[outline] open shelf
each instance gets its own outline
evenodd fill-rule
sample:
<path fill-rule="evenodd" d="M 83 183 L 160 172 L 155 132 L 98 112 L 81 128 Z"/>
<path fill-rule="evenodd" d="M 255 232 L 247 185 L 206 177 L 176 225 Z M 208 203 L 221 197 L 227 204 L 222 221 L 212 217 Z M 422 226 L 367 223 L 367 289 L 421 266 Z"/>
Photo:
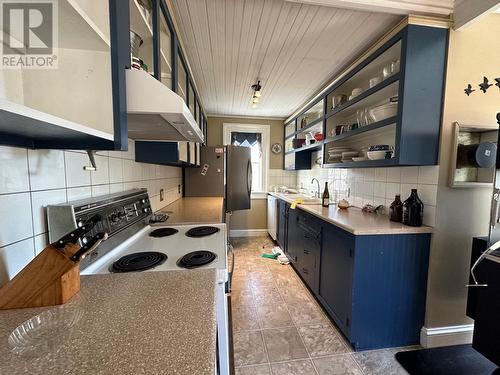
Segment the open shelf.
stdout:
<path fill-rule="evenodd" d="M 331 163 L 327 163 L 323 164 L 323 168 L 355 168 L 378 167 L 385 167 L 397 165 L 398 161 L 395 157 L 390 159 L 372 160 L 367 160 L 355 162 L 353 161 L 349 162 Z"/>
<path fill-rule="evenodd" d="M 112 149 L 114 138 L 113 134 L 109 134 L 35 109 L 0 98 L 0 134 L 2 134 L 2 139 L 5 137 L 15 141 L 21 146 L 36 148 L 54 148 L 54 145 L 59 144 L 64 141 L 68 148 L 77 146 L 94 145 L 102 145 L 102 149 Z M 12 144 L 11 141 L 6 144 Z"/>
<path fill-rule="evenodd" d="M 323 116 L 317 119 L 316 119 L 306 126 L 305 127 L 298 130 L 297 130 L 295 134 L 298 135 L 305 132 L 310 131 L 314 128 L 317 127 L 322 129 L 322 122 L 324 119 L 324 117 Z"/>
<path fill-rule="evenodd" d="M 397 85 L 393 85 L 400 79 L 400 72 L 391 76 L 375 86 L 365 91 L 359 95 L 334 109 L 328 111 L 326 118 L 329 118 L 341 112 L 346 113 L 348 109 L 350 114 L 354 112 L 361 107 L 365 107 L 369 106 L 398 94 L 398 90 Z"/>
<path fill-rule="evenodd" d="M 137 0 L 129 0 L 130 12 L 130 29 L 140 36 L 145 41 L 153 38 L 153 31 L 148 21 L 145 17 Z M 162 60 L 162 62 L 166 64 L 170 73 L 172 69 L 170 61 L 165 54 L 162 48 L 160 48 L 160 52 Z"/>
<path fill-rule="evenodd" d="M 321 148 L 324 143 L 324 141 L 316 141 L 315 143 L 305 146 L 298 148 L 285 152 L 285 154 L 289 154 L 306 151 L 311 151 L 316 150 Z"/>
<path fill-rule="evenodd" d="M 368 125 L 360 128 L 355 129 L 333 137 L 328 137 L 326 140 L 327 143 L 333 142 L 337 142 L 366 132 L 371 131 L 385 127 L 392 124 L 396 123 L 398 117 L 394 116 Z"/>

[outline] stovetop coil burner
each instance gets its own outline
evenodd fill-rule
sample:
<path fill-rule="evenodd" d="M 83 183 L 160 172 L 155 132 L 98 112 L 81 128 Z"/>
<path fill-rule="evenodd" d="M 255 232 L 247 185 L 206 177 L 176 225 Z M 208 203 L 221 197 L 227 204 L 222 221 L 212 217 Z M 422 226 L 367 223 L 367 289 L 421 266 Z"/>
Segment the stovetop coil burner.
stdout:
<path fill-rule="evenodd" d="M 208 236 L 217 233 L 220 229 L 216 227 L 210 226 L 198 226 L 200 227 L 195 227 L 188 230 L 186 233 L 187 236 L 190 237 L 198 238 Z"/>
<path fill-rule="evenodd" d="M 158 228 L 160 229 L 156 229 L 151 232 L 150 232 L 149 236 L 157 238 L 159 238 L 173 235 L 174 234 L 178 233 L 178 230 L 174 228 Z"/>
<path fill-rule="evenodd" d="M 176 262 L 179 267 L 190 269 L 200 267 L 208 264 L 214 261 L 217 256 L 212 252 L 204 250 L 200 250 L 202 251 L 197 251 L 191 252 L 185 255 Z"/>
<path fill-rule="evenodd" d="M 126 255 L 114 262 L 110 268 L 110 272 L 117 273 L 132 272 L 143 271 L 148 270 L 162 264 L 167 260 L 167 256 L 163 253 L 157 252 L 139 252 Z"/>

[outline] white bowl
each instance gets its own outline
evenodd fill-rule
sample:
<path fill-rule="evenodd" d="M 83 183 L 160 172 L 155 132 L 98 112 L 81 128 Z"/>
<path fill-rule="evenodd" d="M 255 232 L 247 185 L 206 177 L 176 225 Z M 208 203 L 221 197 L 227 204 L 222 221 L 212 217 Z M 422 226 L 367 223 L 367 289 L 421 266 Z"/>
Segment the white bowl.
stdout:
<path fill-rule="evenodd" d="M 389 151 L 368 151 L 367 154 L 368 159 L 373 160 L 379 160 L 386 159 L 386 154 L 389 153 L 391 154 L 391 159 L 393 156 L 393 151 L 391 150 Z"/>
<path fill-rule="evenodd" d="M 396 116 L 397 112 L 398 103 L 397 102 L 395 103 L 389 103 L 379 106 L 370 109 L 370 114 L 374 121 L 377 122 L 391 117 Z"/>

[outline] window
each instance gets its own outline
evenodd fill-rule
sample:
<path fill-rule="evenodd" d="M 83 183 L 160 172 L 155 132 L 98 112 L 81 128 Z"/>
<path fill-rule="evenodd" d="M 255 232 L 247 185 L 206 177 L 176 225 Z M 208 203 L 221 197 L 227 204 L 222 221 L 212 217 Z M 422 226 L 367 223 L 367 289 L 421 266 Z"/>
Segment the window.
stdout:
<path fill-rule="evenodd" d="M 269 147 L 270 132 L 269 125 L 239 124 L 234 124 L 224 123 L 223 127 L 224 145 L 234 145 L 247 147 L 251 147 L 253 177 L 252 182 L 252 198 L 266 198 L 267 188 L 267 180 L 269 165 Z"/>

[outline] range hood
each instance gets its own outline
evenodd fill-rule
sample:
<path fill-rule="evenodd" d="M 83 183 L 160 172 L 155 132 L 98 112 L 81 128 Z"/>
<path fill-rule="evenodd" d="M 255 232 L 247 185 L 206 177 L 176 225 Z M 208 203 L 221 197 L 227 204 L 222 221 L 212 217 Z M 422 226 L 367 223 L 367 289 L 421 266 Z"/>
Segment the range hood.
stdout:
<path fill-rule="evenodd" d="M 126 82 L 128 125 L 128 137 L 135 140 L 189 141 L 194 142 L 203 142 L 204 138 L 202 131 L 182 98 L 162 83 L 144 71 L 126 69 Z"/>

